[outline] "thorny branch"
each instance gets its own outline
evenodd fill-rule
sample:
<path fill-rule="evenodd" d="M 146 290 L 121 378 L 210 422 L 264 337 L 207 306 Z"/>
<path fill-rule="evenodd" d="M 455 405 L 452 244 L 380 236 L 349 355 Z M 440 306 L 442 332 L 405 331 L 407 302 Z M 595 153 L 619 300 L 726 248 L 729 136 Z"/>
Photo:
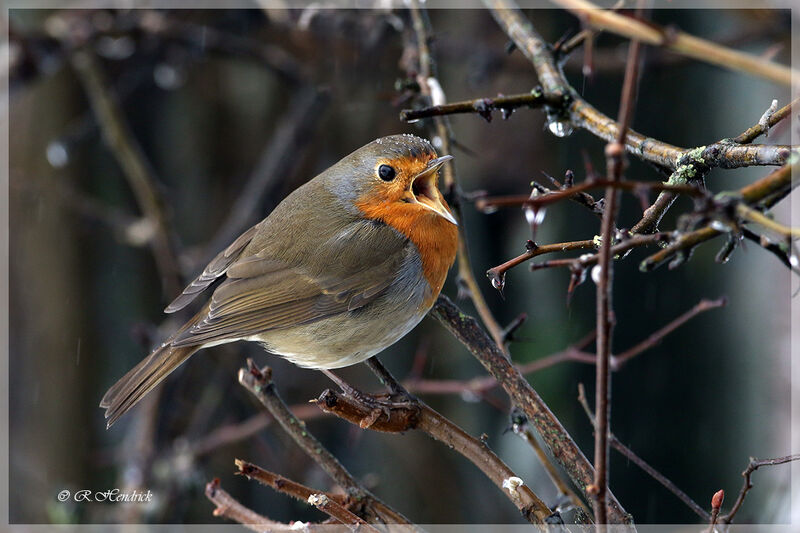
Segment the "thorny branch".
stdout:
<path fill-rule="evenodd" d="M 613 328 L 612 311 L 613 280 L 612 241 L 615 230 L 619 196 L 618 191 L 613 185 L 621 181 L 625 163 L 624 143 L 633 114 L 640 59 L 641 43 L 633 40 L 629 45 L 628 55 L 618 117 L 618 132 L 615 140 L 606 146 L 607 174 L 610 183 L 605 192 L 605 203 L 601 225 L 601 242 L 598 254 L 598 272 L 596 284 L 596 323 L 597 331 L 596 354 L 596 426 L 594 455 L 595 477 L 592 491 L 595 495 L 594 506 L 595 521 L 604 529 L 608 519 L 606 501 L 608 490 L 608 469 L 609 453 L 608 438 L 611 410 L 611 374 L 609 370 Z M 641 6 L 636 12 L 642 12 Z"/>
<path fill-rule="evenodd" d="M 430 314 L 459 340 L 501 385 L 517 407 L 519 407 L 542 438 L 554 458 L 565 470 L 572 481 L 584 494 L 588 499 L 587 486 L 593 483 L 594 469 L 562 425 L 524 377 L 473 318 L 465 314 L 445 296 L 440 295 Z M 616 523 L 631 523 L 631 518 L 622 508 L 614 496 L 609 492 L 607 503 L 609 520 Z"/>
<path fill-rule="evenodd" d="M 502 350 L 507 351 L 505 344 L 506 336 L 502 328 L 493 315 L 484 297 L 480 286 L 475 278 L 470 261 L 465 224 L 461 212 L 454 162 L 445 163 L 443 171 L 444 187 L 451 200 L 451 207 L 459 224 L 459 236 L 457 257 L 459 282 L 463 283 L 482 321 Z M 419 67 L 417 79 L 421 94 L 435 105 L 444 105 L 445 95 L 436 77 L 435 62 L 429 48 L 429 37 L 427 13 L 416 0 L 412 2 L 410 13 L 415 36 Z M 452 136 L 448 123 L 441 117 L 432 115 L 434 132 L 441 145 L 441 149 L 444 154 L 450 154 L 451 140 Z"/>

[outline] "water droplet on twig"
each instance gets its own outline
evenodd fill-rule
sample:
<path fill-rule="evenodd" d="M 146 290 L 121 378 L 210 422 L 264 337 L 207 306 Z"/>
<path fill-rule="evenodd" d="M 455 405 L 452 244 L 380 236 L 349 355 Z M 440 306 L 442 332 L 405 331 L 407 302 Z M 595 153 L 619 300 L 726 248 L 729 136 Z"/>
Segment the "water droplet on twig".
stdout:
<path fill-rule="evenodd" d="M 555 118 L 548 118 L 547 128 L 554 136 L 562 138 L 568 136 L 573 132 L 573 128 L 572 124 L 568 121 L 563 119 Z"/>

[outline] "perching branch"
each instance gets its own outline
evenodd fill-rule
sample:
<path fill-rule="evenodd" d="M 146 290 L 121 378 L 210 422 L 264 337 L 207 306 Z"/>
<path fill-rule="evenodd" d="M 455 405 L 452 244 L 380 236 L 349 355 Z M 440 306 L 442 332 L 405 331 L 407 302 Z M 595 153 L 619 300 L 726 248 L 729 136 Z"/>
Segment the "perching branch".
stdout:
<path fill-rule="evenodd" d="M 359 399 L 327 389 L 323 391 L 316 403 L 322 410 L 354 423 L 360 427 L 384 432 L 399 433 L 414 429 L 420 430 L 458 452 L 480 469 L 517 507 L 525 518 L 535 524 L 546 524 L 553 514 L 544 502 L 526 485 L 520 482 L 509 488 L 510 480 L 519 479 L 510 468 L 481 441 L 471 436 L 455 424 L 418 400 L 410 402 L 408 406 L 394 406 L 381 408 L 366 404 Z"/>
<path fill-rule="evenodd" d="M 381 502 L 357 481 L 333 455 L 305 428 L 305 424 L 292 413 L 278 395 L 274 385 L 271 380 L 271 368 L 258 369 L 252 360 L 248 359 L 248 367 L 239 370 L 239 382 L 260 401 L 301 449 L 314 461 L 355 500 L 363 500 L 365 513 L 370 522 L 376 520 L 388 523 L 410 523 L 407 519 Z"/>

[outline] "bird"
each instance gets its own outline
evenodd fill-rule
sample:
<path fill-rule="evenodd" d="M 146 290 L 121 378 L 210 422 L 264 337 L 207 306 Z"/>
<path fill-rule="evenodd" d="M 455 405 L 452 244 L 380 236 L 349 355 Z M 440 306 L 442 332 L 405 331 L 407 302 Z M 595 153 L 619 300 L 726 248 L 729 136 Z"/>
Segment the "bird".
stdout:
<path fill-rule="evenodd" d="M 266 350 L 303 367 L 325 371 L 361 363 L 399 340 L 418 324 L 437 300 L 458 249 L 458 223 L 437 185 L 439 169 L 453 156 L 439 156 L 429 141 L 409 133 L 378 138 L 351 153 L 289 194 L 268 216 L 244 232 L 216 256 L 164 311 L 171 314 L 185 308 L 206 290 L 211 295 L 197 313 L 112 386 L 100 401 L 109 427 L 199 349 L 240 340 L 259 342 Z"/>

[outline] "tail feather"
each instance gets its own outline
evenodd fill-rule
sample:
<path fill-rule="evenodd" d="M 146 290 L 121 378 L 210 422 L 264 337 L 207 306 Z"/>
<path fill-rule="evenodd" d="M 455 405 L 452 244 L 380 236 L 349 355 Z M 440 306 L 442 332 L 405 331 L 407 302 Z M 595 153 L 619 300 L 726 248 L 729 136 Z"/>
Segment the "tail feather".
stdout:
<path fill-rule="evenodd" d="M 111 387 L 100 402 L 100 407 L 106 408 L 105 416 L 108 420 L 107 428 L 113 424 L 165 378 L 196 351 L 201 347 L 193 346 L 174 347 L 169 344 L 165 344 L 153 352 L 122 377 L 118 382 Z"/>

